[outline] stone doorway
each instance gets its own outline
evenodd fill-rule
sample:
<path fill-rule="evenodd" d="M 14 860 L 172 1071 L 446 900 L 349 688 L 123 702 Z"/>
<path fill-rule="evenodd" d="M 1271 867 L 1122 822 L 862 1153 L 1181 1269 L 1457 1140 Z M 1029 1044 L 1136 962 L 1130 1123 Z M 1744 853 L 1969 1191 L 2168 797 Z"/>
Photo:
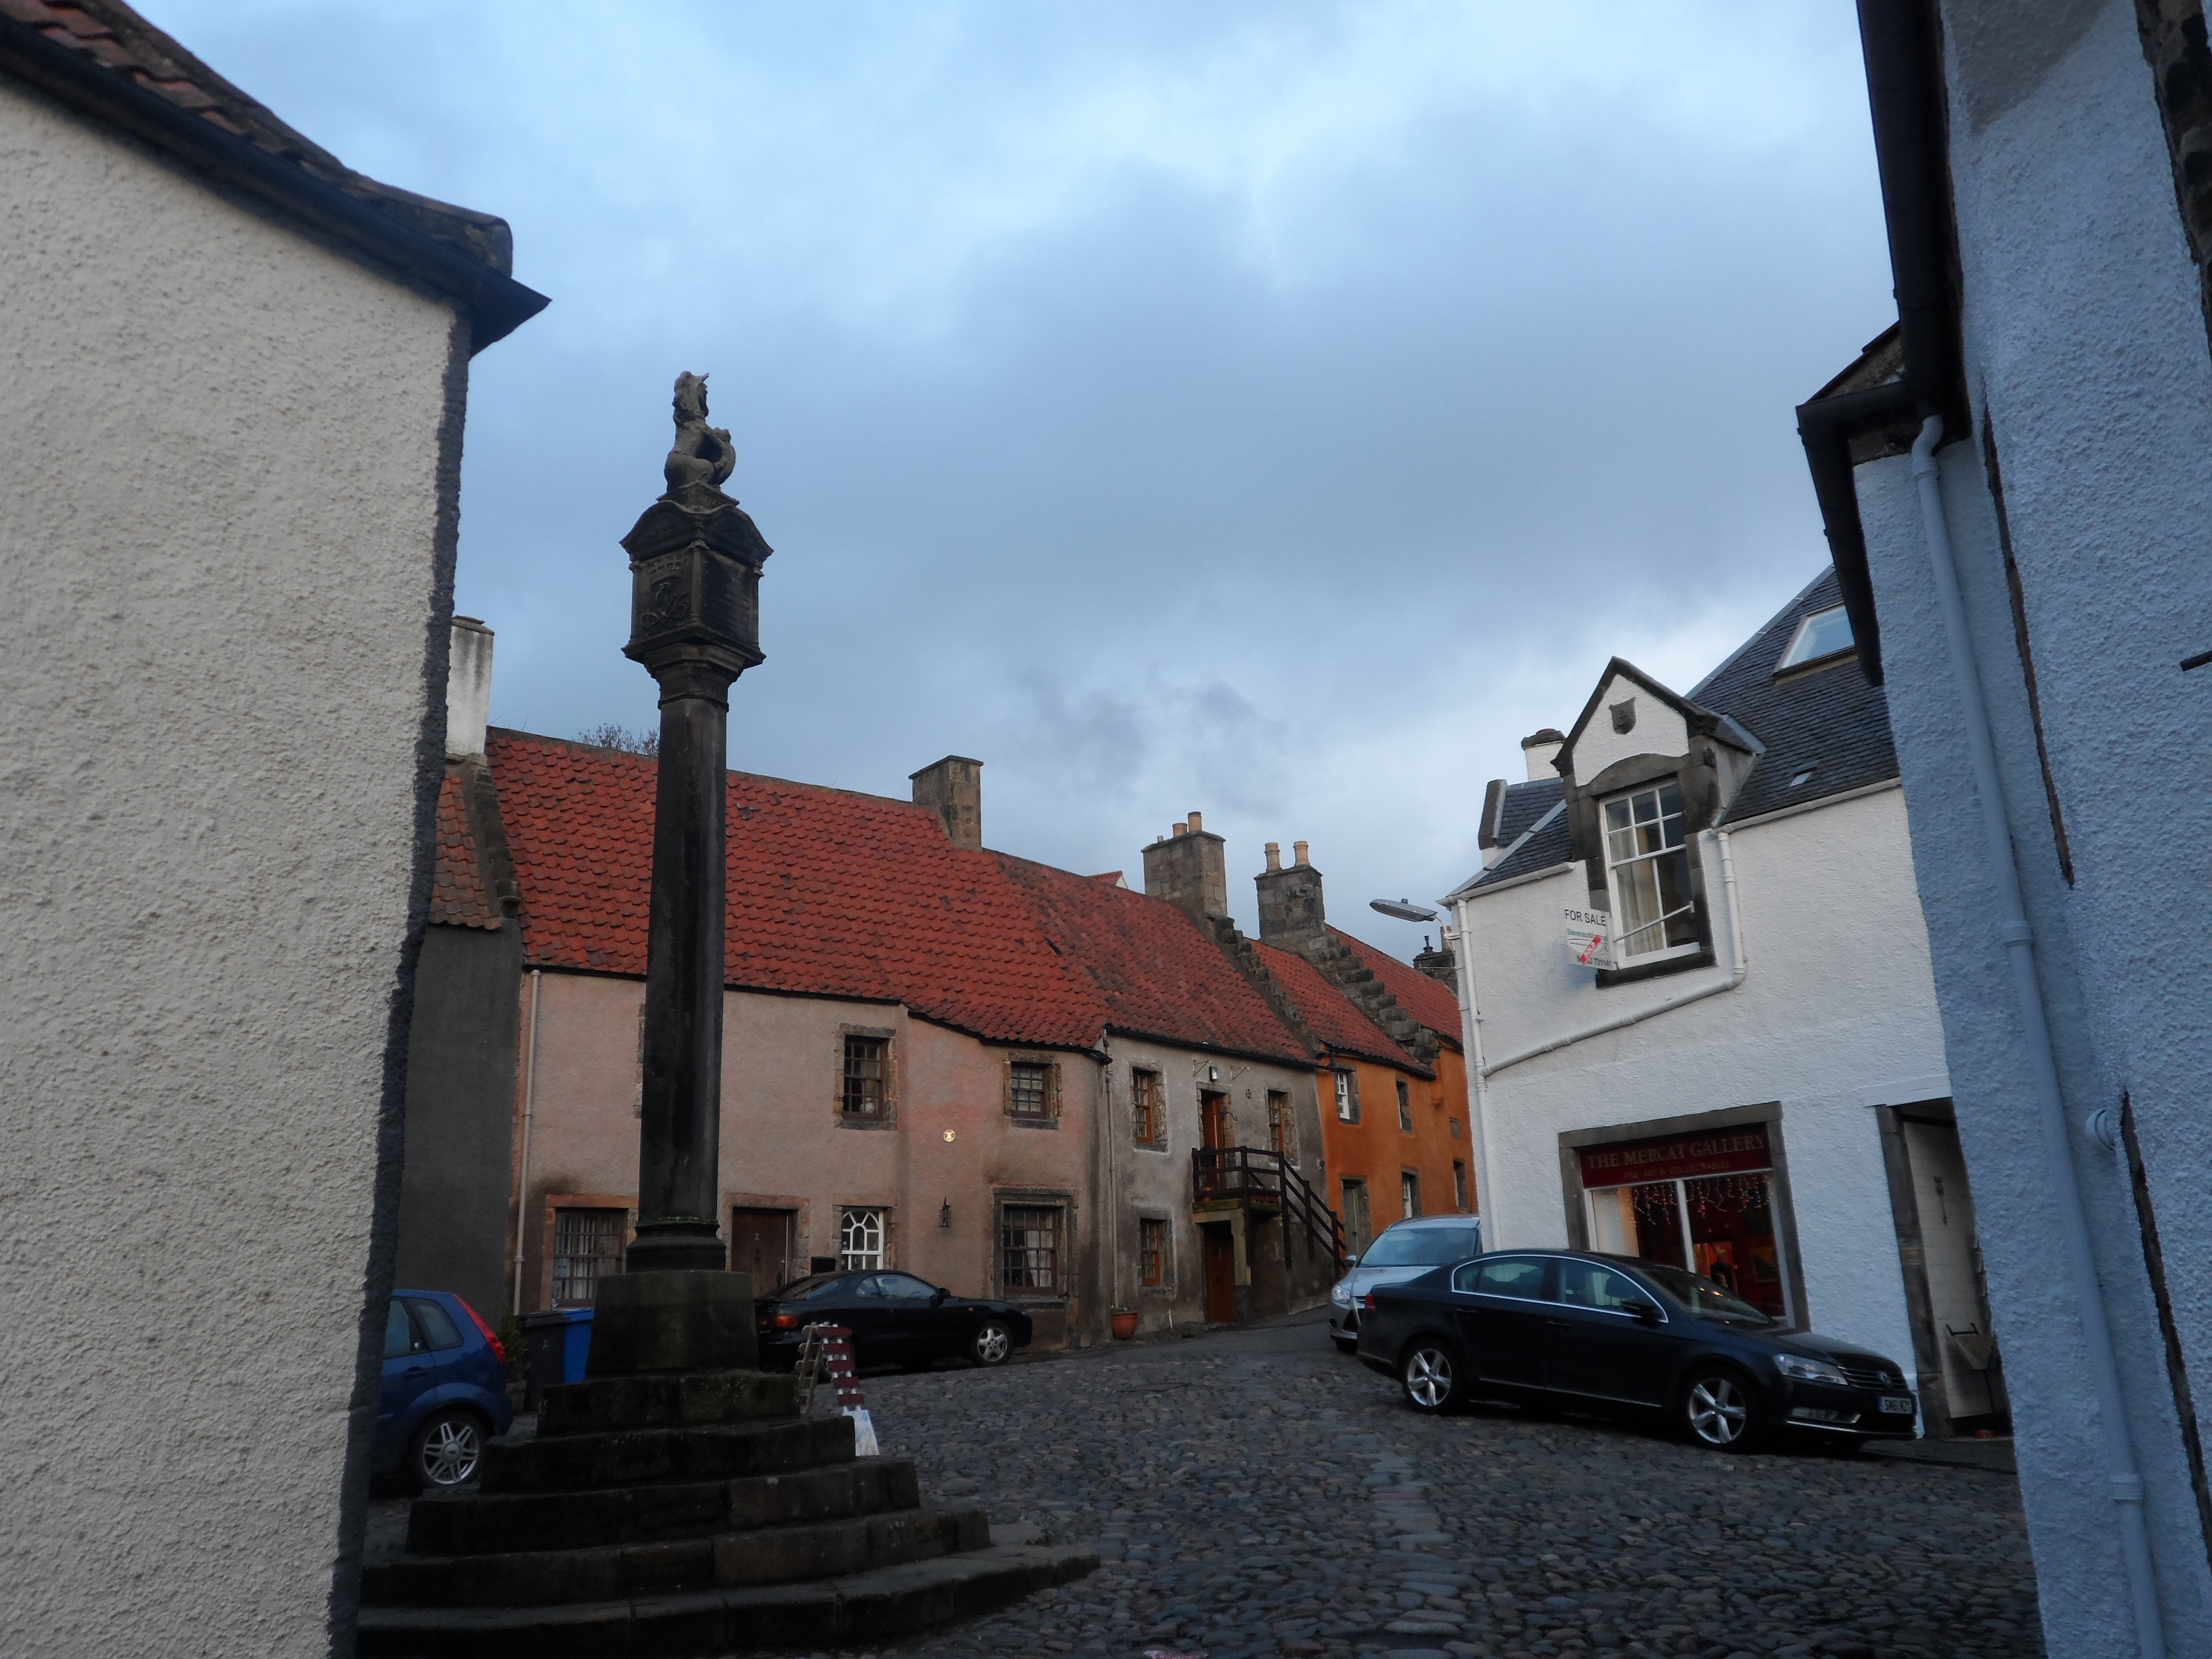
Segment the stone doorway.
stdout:
<path fill-rule="evenodd" d="M 1236 1253 L 1232 1230 L 1227 1223 L 1203 1226 L 1206 1319 L 1211 1323 L 1229 1324 L 1236 1321 Z"/>
<path fill-rule="evenodd" d="M 796 1237 L 795 1211 L 738 1206 L 731 1212 L 730 1251 L 732 1270 L 750 1273 L 755 1295 L 765 1294 L 800 1276 L 794 1258 Z"/>

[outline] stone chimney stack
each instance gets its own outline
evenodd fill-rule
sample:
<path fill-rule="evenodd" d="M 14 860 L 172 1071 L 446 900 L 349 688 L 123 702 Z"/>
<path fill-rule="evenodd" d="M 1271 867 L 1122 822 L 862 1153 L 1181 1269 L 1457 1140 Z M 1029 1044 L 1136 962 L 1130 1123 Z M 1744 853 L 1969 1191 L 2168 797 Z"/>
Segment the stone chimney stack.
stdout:
<path fill-rule="evenodd" d="M 1555 728 L 1547 727 L 1522 739 L 1522 743 L 1528 781 L 1556 779 L 1559 775 L 1552 763 L 1565 744 L 1566 735 Z"/>
<path fill-rule="evenodd" d="M 951 845 L 963 850 L 979 850 L 982 846 L 980 821 L 980 761 L 950 755 L 911 775 L 913 802 L 935 811 Z"/>
<path fill-rule="evenodd" d="M 493 663 L 494 632 L 477 619 L 456 616 L 452 621 L 450 635 L 446 753 L 448 759 L 464 759 L 484 755 Z"/>
<path fill-rule="evenodd" d="M 1164 898 L 1198 919 L 1228 916 L 1224 838 L 1203 830 L 1201 813 L 1192 811 L 1186 821 L 1174 824 L 1172 836 L 1157 841 L 1143 849 L 1144 884 L 1146 895 Z"/>
<path fill-rule="evenodd" d="M 1256 877 L 1261 940 L 1305 957 L 1328 942 L 1322 873 L 1308 861 L 1309 843 L 1300 841 L 1293 843 L 1294 863 L 1288 868 L 1273 867 L 1277 861 L 1270 860 L 1271 867 Z"/>

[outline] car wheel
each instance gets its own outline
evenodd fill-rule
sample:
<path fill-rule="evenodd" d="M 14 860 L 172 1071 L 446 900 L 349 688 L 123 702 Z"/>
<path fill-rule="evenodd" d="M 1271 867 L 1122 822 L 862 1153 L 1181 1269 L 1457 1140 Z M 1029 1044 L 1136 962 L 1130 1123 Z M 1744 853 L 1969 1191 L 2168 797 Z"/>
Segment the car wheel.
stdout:
<path fill-rule="evenodd" d="M 1013 1346 L 1009 1328 L 1001 1321 L 991 1320 L 980 1326 L 971 1341 L 969 1350 L 972 1362 L 978 1366 L 988 1368 L 1005 1364 L 1010 1358 Z"/>
<path fill-rule="evenodd" d="M 433 1413 L 414 1431 L 403 1464 L 403 1476 L 415 1491 L 453 1488 L 475 1478 L 481 1466 L 486 1437 L 484 1422 L 475 1413 L 459 1408 L 448 1408 Z"/>
<path fill-rule="evenodd" d="M 1717 1450 L 1740 1452 L 1749 1449 L 1756 1436 L 1753 1398 L 1742 1376 L 1733 1370 L 1717 1366 L 1696 1369 L 1686 1381 L 1677 1408 L 1677 1419 L 1693 1442 Z"/>
<path fill-rule="evenodd" d="M 1456 1352 L 1436 1337 L 1424 1335 L 1414 1340 L 1402 1355 L 1400 1370 L 1406 1398 L 1415 1409 L 1427 1414 L 1440 1414 L 1454 1410 L 1461 1401 L 1462 1366 Z"/>

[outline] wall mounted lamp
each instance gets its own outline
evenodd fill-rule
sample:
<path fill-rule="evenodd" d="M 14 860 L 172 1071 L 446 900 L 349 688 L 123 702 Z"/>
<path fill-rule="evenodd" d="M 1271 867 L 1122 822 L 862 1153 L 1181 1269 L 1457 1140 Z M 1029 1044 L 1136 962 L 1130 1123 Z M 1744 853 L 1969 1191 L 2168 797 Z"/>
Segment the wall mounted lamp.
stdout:
<path fill-rule="evenodd" d="M 949 1230 L 951 1224 L 951 1210 L 948 1198 L 941 1205 L 939 1220 L 939 1228 Z"/>

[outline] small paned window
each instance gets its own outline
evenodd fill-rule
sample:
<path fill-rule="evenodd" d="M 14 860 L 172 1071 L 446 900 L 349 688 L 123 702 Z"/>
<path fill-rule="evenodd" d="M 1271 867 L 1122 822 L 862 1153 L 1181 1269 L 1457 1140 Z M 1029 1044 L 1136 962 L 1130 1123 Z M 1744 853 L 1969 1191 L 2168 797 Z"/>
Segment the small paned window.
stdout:
<path fill-rule="evenodd" d="M 1455 1139 L 1462 1138 L 1462 1127 L 1461 1120 L 1452 1116 L 1449 1120 L 1449 1137 Z"/>
<path fill-rule="evenodd" d="M 1009 1066 L 1008 1109 L 1015 1118 L 1036 1121 L 1047 1121 L 1052 1116 L 1054 1067 L 1045 1062 L 1014 1061 Z"/>
<path fill-rule="evenodd" d="M 1850 649 L 1856 645 L 1846 611 L 1841 605 L 1804 616 L 1776 669 L 1778 672 Z"/>
<path fill-rule="evenodd" d="M 1267 1094 L 1267 1126 L 1270 1146 L 1277 1153 L 1287 1158 L 1293 1156 L 1289 1096 L 1285 1091 L 1268 1091 Z"/>
<path fill-rule="evenodd" d="M 883 1268 L 885 1260 L 885 1212 L 878 1207 L 846 1207 L 841 1212 L 839 1268 L 848 1271 L 863 1271 Z"/>
<path fill-rule="evenodd" d="M 1467 1165 L 1462 1162 L 1455 1159 L 1452 1164 L 1455 1206 L 1458 1210 L 1467 1212 L 1471 1207 Z"/>
<path fill-rule="evenodd" d="M 1167 1283 L 1166 1267 L 1168 1247 L 1168 1224 L 1164 1219 L 1140 1219 L 1139 1254 L 1140 1281 L 1147 1288 L 1164 1288 Z"/>
<path fill-rule="evenodd" d="M 1004 1291 L 1030 1295 L 1058 1294 L 1061 1210 L 1055 1206 L 1008 1206 L 1004 1210 L 1001 1228 Z"/>
<path fill-rule="evenodd" d="M 848 1035 L 843 1039 L 842 1111 L 854 1117 L 878 1118 L 884 1115 L 887 1097 L 888 1043 L 885 1039 Z"/>
<path fill-rule="evenodd" d="M 1404 1218 L 1416 1218 L 1421 1214 L 1419 1176 L 1413 1171 L 1403 1171 L 1401 1175 L 1401 1212 Z"/>
<path fill-rule="evenodd" d="M 1619 965 L 1696 948 L 1698 938 L 1679 785 L 1671 780 L 1655 787 L 1616 797 L 1603 803 L 1605 842 L 1615 933 L 1615 962 Z"/>
<path fill-rule="evenodd" d="M 587 1306 L 592 1304 L 599 1279 L 620 1273 L 628 1212 L 619 1209 L 558 1208 L 555 1213 L 555 1225 L 552 1300 L 556 1306 Z"/>
<path fill-rule="evenodd" d="M 1413 1127 L 1408 1085 L 1405 1079 L 1398 1079 L 1395 1084 L 1399 1121 L 1401 1132 L 1412 1133 Z"/>
<path fill-rule="evenodd" d="M 1336 1112 L 1340 1122 L 1353 1123 L 1358 1122 L 1358 1105 L 1353 1074 L 1346 1069 L 1334 1073 Z"/>
<path fill-rule="evenodd" d="M 1131 1088 L 1133 1139 L 1140 1145 L 1156 1145 L 1164 1138 L 1165 1114 L 1162 1074 L 1153 1071 L 1133 1070 Z"/>

